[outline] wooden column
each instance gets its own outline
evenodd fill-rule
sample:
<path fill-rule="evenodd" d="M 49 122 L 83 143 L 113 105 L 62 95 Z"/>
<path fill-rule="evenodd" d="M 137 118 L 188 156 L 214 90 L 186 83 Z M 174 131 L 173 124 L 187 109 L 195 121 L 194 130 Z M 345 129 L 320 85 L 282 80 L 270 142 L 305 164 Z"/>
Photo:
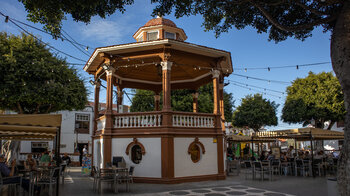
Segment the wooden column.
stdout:
<path fill-rule="evenodd" d="M 93 124 L 94 122 L 93 131 L 93 135 L 94 137 L 96 130 L 97 132 L 97 119 L 99 116 L 99 100 L 100 86 L 100 82 L 95 81 L 97 82 L 95 84 L 95 88 L 94 105 L 94 115 L 93 120 L 94 118 Z"/>
<path fill-rule="evenodd" d="M 216 119 L 215 128 L 220 128 L 221 130 L 221 124 L 220 107 L 219 89 L 219 83 L 220 71 L 216 70 L 214 70 L 213 72 L 212 70 L 213 82 L 213 89 L 214 105 L 213 112 L 216 116 Z"/>
<path fill-rule="evenodd" d="M 120 106 L 123 106 L 123 89 L 119 87 L 117 87 L 118 91 L 117 92 L 117 111 L 118 113 L 122 112 L 120 110 Z"/>
<path fill-rule="evenodd" d="M 113 76 L 114 70 L 110 65 L 110 70 L 106 71 L 107 84 L 106 95 L 106 110 L 105 114 L 106 120 L 105 127 L 102 134 L 103 144 L 103 167 L 107 167 L 107 163 L 111 163 L 111 152 L 112 144 L 111 135 L 113 127 L 113 82 L 114 78 Z"/>
<path fill-rule="evenodd" d="M 224 93 L 223 89 L 224 87 L 223 78 L 219 83 L 219 102 L 220 106 L 221 120 L 221 124 L 222 130 L 224 133 L 226 129 L 225 127 L 225 123 L 224 108 Z"/>
<path fill-rule="evenodd" d="M 193 112 L 196 113 L 198 112 L 198 96 L 199 96 L 198 92 L 196 92 L 192 94 L 193 100 Z"/>
<path fill-rule="evenodd" d="M 163 99 L 163 109 L 162 107 L 163 114 L 162 125 L 165 126 L 171 126 L 171 116 L 172 118 L 170 111 L 171 113 L 171 86 L 170 82 L 171 78 L 171 70 L 172 62 L 168 61 L 163 61 L 162 63 L 161 61 L 162 69 L 162 79 Z"/>
<path fill-rule="evenodd" d="M 154 96 L 154 111 L 160 111 L 160 97 L 159 93 L 156 93 Z"/>

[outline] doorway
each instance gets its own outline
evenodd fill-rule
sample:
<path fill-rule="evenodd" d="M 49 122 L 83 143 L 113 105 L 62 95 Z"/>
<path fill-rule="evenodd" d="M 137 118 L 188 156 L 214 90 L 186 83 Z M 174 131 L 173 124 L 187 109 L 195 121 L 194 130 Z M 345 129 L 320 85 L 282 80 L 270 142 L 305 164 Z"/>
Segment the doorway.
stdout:
<path fill-rule="evenodd" d="M 86 146 L 88 150 L 88 143 L 78 143 L 78 147 L 77 145 L 78 149 L 79 155 L 79 165 L 82 166 L 82 164 L 83 150 L 84 146 Z"/>

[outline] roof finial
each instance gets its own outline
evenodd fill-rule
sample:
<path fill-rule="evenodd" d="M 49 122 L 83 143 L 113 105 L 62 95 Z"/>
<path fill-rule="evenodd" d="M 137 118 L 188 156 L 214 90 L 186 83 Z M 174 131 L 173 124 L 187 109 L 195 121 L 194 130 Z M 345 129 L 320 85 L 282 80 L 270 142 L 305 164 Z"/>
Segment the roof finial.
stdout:
<path fill-rule="evenodd" d="M 156 19 L 157 18 L 162 18 L 162 14 L 159 12 L 158 11 Z"/>

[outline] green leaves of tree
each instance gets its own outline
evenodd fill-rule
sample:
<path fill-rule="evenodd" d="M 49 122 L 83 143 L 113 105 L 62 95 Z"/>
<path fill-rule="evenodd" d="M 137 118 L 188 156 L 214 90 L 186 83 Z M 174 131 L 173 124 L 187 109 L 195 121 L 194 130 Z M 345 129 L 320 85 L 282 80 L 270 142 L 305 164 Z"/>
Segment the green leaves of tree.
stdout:
<path fill-rule="evenodd" d="M 315 74 L 309 71 L 309 74 L 306 78 L 296 79 L 291 86 L 287 87 L 287 96 L 282 113 L 282 118 L 284 122 L 295 123 L 302 123 L 306 124 L 310 123 L 313 118 L 316 122 L 316 126 L 323 129 L 324 122 L 329 121 L 335 122 L 344 119 L 345 112 L 344 103 L 344 99 L 340 84 L 335 76 L 331 72 L 327 73 L 323 72 L 319 74 Z"/>
<path fill-rule="evenodd" d="M 257 133 L 261 127 L 266 125 L 269 126 L 273 125 L 277 125 L 277 121 L 276 110 L 279 105 L 272 101 L 267 100 L 262 98 L 262 94 L 255 94 L 254 96 L 248 95 L 242 99 L 241 105 L 237 107 L 236 111 L 234 111 L 233 116 L 233 125 L 239 127 L 244 127 L 246 126 L 253 129 Z"/>
<path fill-rule="evenodd" d="M 180 90 L 173 90 L 171 94 L 172 110 L 176 111 L 193 112 L 193 99 L 192 94 L 195 91 L 191 90 L 182 89 Z M 132 100 L 132 104 L 130 108 L 130 112 L 139 112 L 154 111 L 154 92 L 145 90 L 136 90 L 136 93 Z M 213 88 L 212 84 L 208 84 L 203 86 L 199 88 L 198 107 L 199 112 L 204 113 L 213 113 Z M 232 120 L 232 113 L 234 101 L 231 93 L 224 92 L 224 104 L 225 120 L 229 122 Z M 162 97 L 160 100 L 160 109 L 162 106 Z"/>
<path fill-rule="evenodd" d="M 65 14 L 70 14 L 75 21 L 80 22 L 89 23 L 92 17 L 97 15 L 103 18 L 112 14 L 117 10 L 123 13 L 125 10 L 125 6 L 133 3 L 133 0 L 115 0 L 111 1 L 107 0 L 76 0 L 72 1 L 68 0 L 59 1 L 55 0 L 19 0 L 25 7 L 28 14 L 27 16 L 29 20 L 36 23 L 38 22 L 44 25 L 44 29 L 49 32 L 55 37 L 57 38 L 60 36 L 60 32 L 62 25 L 62 20 L 66 20 Z"/>
<path fill-rule="evenodd" d="M 32 37 L 23 34 L 20 36 L 7 35 L 6 33 L 0 33 L 0 98 L 0 108 L 12 110 L 21 113 L 47 113 L 62 110 L 84 109 L 87 99 L 87 92 L 83 82 L 77 75 L 76 70 L 69 68 L 64 60 L 54 55 L 41 43 L 37 41 Z"/>

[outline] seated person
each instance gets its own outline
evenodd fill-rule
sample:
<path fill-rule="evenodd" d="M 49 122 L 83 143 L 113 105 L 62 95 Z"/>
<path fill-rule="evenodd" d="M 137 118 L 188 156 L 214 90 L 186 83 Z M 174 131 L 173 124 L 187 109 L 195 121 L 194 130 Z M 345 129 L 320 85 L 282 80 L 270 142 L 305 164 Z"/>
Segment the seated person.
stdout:
<path fill-rule="evenodd" d="M 262 161 L 266 160 L 265 151 L 263 151 L 262 150 L 261 155 L 259 159 L 261 161 Z"/>
<path fill-rule="evenodd" d="M 304 159 L 306 160 L 310 160 L 312 158 L 310 152 L 308 151 L 306 151 L 304 155 Z"/>
<path fill-rule="evenodd" d="M 272 154 L 272 151 L 269 151 L 267 158 L 267 160 L 272 161 L 275 157 L 276 156 Z"/>
<path fill-rule="evenodd" d="M 24 163 L 25 169 L 28 170 L 35 170 L 36 168 L 36 161 L 32 158 L 32 154 L 28 154 L 27 157 L 27 158 Z"/>
<path fill-rule="evenodd" d="M 49 152 L 47 151 L 45 151 L 41 157 L 40 160 L 40 165 L 44 166 L 48 166 L 51 161 L 51 159 L 49 155 Z"/>
<path fill-rule="evenodd" d="M 6 165 L 5 160 L 5 156 L 1 154 L 0 157 L 0 171 L 2 176 L 5 177 L 5 179 L 3 179 L 3 183 L 4 185 L 8 184 L 19 183 L 21 182 L 21 185 L 24 190 L 28 191 L 29 189 L 30 182 L 29 179 L 22 179 L 22 182 L 21 179 L 21 177 L 12 176 L 14 175 L 14 171 L 16 164 L 16 160 L 13 160 L 11 163 L 11 169 Z M 39 193 L 40 189 L 36 186 L 34 186 L 34 189 L 36 193 L 36 195 Z M 10 178 L 6 178 L 7 177 L 12 177 Z"/>

